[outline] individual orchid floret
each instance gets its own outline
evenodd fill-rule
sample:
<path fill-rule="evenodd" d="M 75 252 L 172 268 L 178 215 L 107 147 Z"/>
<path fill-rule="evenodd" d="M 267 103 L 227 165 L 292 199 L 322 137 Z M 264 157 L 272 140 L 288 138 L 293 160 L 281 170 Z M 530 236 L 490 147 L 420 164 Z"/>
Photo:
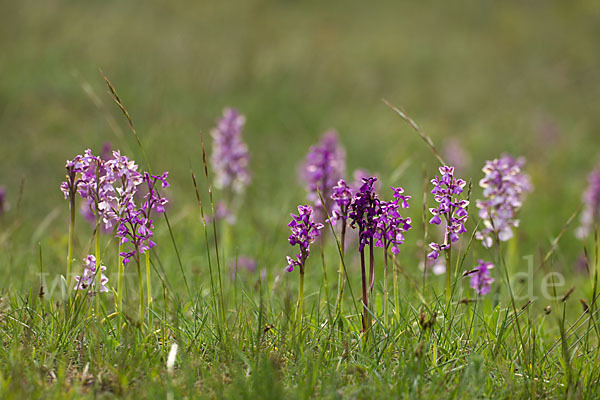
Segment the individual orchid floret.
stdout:
<path fill-rule="evenodd" d="M 74 290 L 87 290 L 91 287 L 94 288 L 99 286 L 99 291 L 100 293 L 109 291 L 106 285 L 108 283 L 108 279 L 104 273 L 106 266 L 102 265 L 100 267 L 100 271 L 98 274 L 96 263 L 96 258 L 92 255 L 88 255 L 84 260 L 84 269 L 82 275 L 74 278 L 77 282 Z M 99 279 L 99 285 L 96 284 Z"/>
<path fill-rule="evenodd" d="M 375 245 L 377 247 L 384 248 L 385 252 L 391 246 L 392 253 L 399 254 L 399 245 L 404 242 L 404 233 L 411 229 L 411 218 L 403 218 L 399 212 L 400 209 L 409 208 L 409 202 L 410 196 L 404 195 L 404 191 L 401 187 L 395 188 L 391 187 L 394 192 L 394 199 L 389 202 L 380 202 L 381 209 L 379 214 L 375 216 L 374 221 L 376 225 L 376 229 L 374 233 Z"/>
<path fill-rule="evenodd" d="M 464 225 L 468 218 L 467 206 L 469 205 L 469 201 L 460 198 L 466 184 L 465 181 L 454 176 L 454 167 L 444 166 L 439 168 L 441 179 L 437 176 L 430 182 L 435 186 L 431 192 L 434 196 L 434 200 L 440 205 L 436 208 L 430 208 L 429 210 L 433 216 L 428 223 L 432 224 L 439 225 L 444 221 L 446 224 L 445 235 L 445 239 L 443 243 L 436 243 L 434 242 L 429 245 L 432 251 L 427 255 L 431 259 L 437 259 L 442 251 L 449 249 L 452 243 L 456 242 L 461 234 L 467 231 Z"/>
<path fill-rule="evenodd" d="M 404 209 L 409 208 L 410 206 L 408 202 L 411 198 L 411 196 L 407 195 L 404 194 L 404 189 L 400 187 L 397 188 L 391 187 L 394 193 L 393 194 L 393 198 L 394 198 L 393 202 L 399 206 Z"/>
<path fill-rule="evenodd" d="M 490 274 L 490 270 L 494 268 L 494 264 L 486 262 L 480 259 L 478 262 L 478 266 L 469 272 L 470 278 L 470 287 L 473 288 L 478 295 L 485 295 L 489 293 L 491 289 L 491 285 L 494 281 Z"/>
<path fill-rule="evenodd" d="M 528 175 L 521 171 L 524 164 L 524 159 L 515 160 L 512 156 L 506 155 L 498 159 L 487 161 L 483 169 L 485 176 L 480 182 L 480 186 L 484 189 L 484 200 L 478 200 L 476 204 L 479 209 L 479 216 L 482 220 L 484 227 L 481 231 L 476 232 L 476 239 L 481 240 L 484 247 L 491 247 L 496 237 L 501 241 L 506 241 L 513 237 L 513 228 L 518 227 L 519 223 L 517 216 L 518 212 L 521 207 L 526 194 L 533 189 Z"/>
<path fill-rule="evenodd" d="M 89 223 L 92 228 L 95 228 L 96 222 L 96 216 L 93 210 L 94 206 L 93 201 L 88 199 L 84 201 L 79 208 L 80 214 L 83 218 L 85 220 Z M 112 219 L 108 219 L 108 217 L 104 217 L 111 222 L 108 227 L 106 224 L 101 224 L 100 228 L 100 232 L 104 234 L 110 234 L 112 231 Z"/>
<path fill-rule="evenodd" d="M 364 169 L 358 169 L 354 170 L 352 176 L 353 178 L 352 182 L 349 182 L 349 186 L 353 194 L 354 193 L 358 192 L 364 183 L 363 180 L 373 177 L 377 177 L 371 173 Z M 377 192 L 380 188 L 380 183 L 376 178 L 376 180 L 373 187 Z"/>
<path fill-rule="evenodd" d="M 582 201 L 583 199 L 584 208 L 581 217 L 581 224 L 576 233 L 578 237 L 582 239 L 588 236 L 593 231 L 594 227 L 600 220 L 600 167 L 591 172 L 588 176 L 588 186 L 583 195 Z"/>
<path fill-rule="evenodd" d="M 215 186 L 220 189 L 223 189 L 239 193 L 243 192 L 246 187 L 250 182 L 250 175 L 248 169 L 250 157 L 246 143 L 242 139 L 241 135 L 246 120 L 244 116 L 240 114 L 234 108 L 226 108 L 223 112 L 223 116 L 218 122 L 216 128 L 212 130 L 213 144 L 213 150 L 211 159 L 213 168 L 215 172 Z"/>
<path fill-rule="evenodd" d="M 327 212 L 331 212 L 329 200 L 332 194 L 332 189 L 340 179 L 342 179 L 345 173 L 346 161 L 345 151 L 339 142 L 337 132 L 332 129 L 324 134 L 320 142 L 316 145 L 311 147 L 305 159 L 301 172 L 301 176 L 306 185 L 307 195 L 308 200 L 313 203 L 317 212 L 323 217 L 324 213 L 319 192 L 326 203 Z"/>
<path fill-rule="evenodd" d="M 289 244 L 293 246 L 299 245 L 300 251 L 295 258 L 287 257 L 288 264 L 285 271 L 292 272 L 296 266 L 300 268 L 301 275 L 303 274 L 305 262 L 310 253 L 310 246 L 320 234 L 320 229 L 323 229 L 323 224 L 314 222 L 312 217 L 313 213 L 313 209 L 308 205 L 298 206 L 298 215 L 291 214 L 292 220 L 288 225 L 291 230 L 291 234 L 288 238 Z"/>

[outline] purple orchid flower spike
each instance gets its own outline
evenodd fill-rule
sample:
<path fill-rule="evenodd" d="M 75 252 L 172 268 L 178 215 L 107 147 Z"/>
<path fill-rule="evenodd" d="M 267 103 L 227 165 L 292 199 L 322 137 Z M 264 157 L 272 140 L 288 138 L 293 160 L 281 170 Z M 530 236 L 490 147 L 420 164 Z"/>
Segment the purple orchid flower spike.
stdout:
<path fill-rule="evenodd" d="M 328 213 L 332 213 L 330 200 L 333 188 L 339 180 L 344 177 L 346 165 L 346 158 L 345 151 L 339 142 L 337 131 L 331 130 L 324 134 L 320 142 L 316 145 L 311 147 L 306 157 L 301 170 L 301 176 L 306 185 L 307 194 L 307 198 L 315 207 L 316 220 L 322 221 L 326 214 L 321 203 L 321 197 L 326 202 L 325 206 Z"/>
<path fill-rule="evenodd" d="M 79 186 L 82 183 L 81 176 L 89 167 L 89 164 L 87 159 L 80 155 L 78 155 L 72 160 L 68 160 L 66 163 L 66 169 L 67 171 L 66 180 L 61 183 L 60 188 L 64 195 L 65 199 L 73 199 L 76 193 L 78 192 Z"/>
<path fill-rule="evenodd" d="M 286 271 L 292 272 L 296 266 L 299 270 L 299 286 L 298 303 L 296 313 L 296 319 L 300 328 L 302 317 L 304 279 L 306 261 L 310 254 L 310 246 L 320 234 L 319 230 L 323 228 L 323 224 L 314 222 L 313 219 L 313 209 L 308 205 L 300 205 L 298 208 L 298 215 L 290 214 L 292 219 L 288 225 L 291 231 L 291 235 L 287 238 L 291 246 L 300 246 L 300 252 L 293 258 L 289 256 L 286 257 L 287 261 Z"/>
<path fill-rule="evenodd" d="M 466 232 L 465 224 L 468 218 L 467 208 L 469 201 L 460 198 L 466 184 L 465 181 L 454 176 L 454 168 L 449 166 L 444 166 L 439 168 L 441 179 L 437 176 L 430 182 L 435 186 L 431 192 L 434 196 L 434 200 L 439 203 L 438 207 L 430 208 L 429 210 L 433 216 L 428 223 L 432 224 L 439 225 L 444 221 L 446 222 L 445 239 L 443 243 L 430 243 L 431 252 L 427 256 L 434 260 L 438 258 L 440 253 L 450 248 L 451 244 L 458 241 L 460 235 Z"/>
<path fill-rule="evenodd" d="M 320 229 L 324 228 L 322 223 L 317 223 L 312 220 L 313 210 L 309 205 L 298 206 L 298 215 L 291 214 L 292 220 L 288 225 L 291 230 L 291 234 L 288 238 L 288 241 L 291 246 L 300 246 L 300 251 L 295 258 L 287 257 L 288 264 L 285 271 L 291 272 L 294 270 L 294 267 L 299 267 L 302 275 L 303 273 L 306 260 L 310 254 L 310 246 L 320 234 Z"/>
<path fill-rule="evenodd" d="M 374 234 L 375 246 L 383 248 L 386 252 L 391 245 L 391 250 L 393 254 L 398 254 L 400 251 L 398 246 L 404 242 L 404 233 L 411 229 L 411 219 L 402 217 L 399 212 L 400 209 L 409 208 L 409 202 L 410 196 L 404 195 L 404 191 L 401 187 L 395 188 L 391 187 L 394 192 L 394 200 L 387 202 L 381 202 L 381 212 L 375 218 L 376 229 Z"/>
<path fill-rule="evenodd" d="M 351 188 L 346 184 L 345 180 L 340 179 L 337 184 L 337 185 L 332 188 L 331 198 L 335 203 L 332 214 L 333 222 L 341 220 L 344 225 L 345 225 L 348 218 L 348 212 L 351 201 L 353 196 Z"/>
<path fill-rule="evenodd" d="M 213 169 L 215 173 L 215 185 L 217 188 L 237 193 L 243 192 L 250 182 L 251 178 L 248 169 L 250 158 L 247 146 L 241 137 L 246 118 L 233 108 L 226 108 L 223 112 L 222 118 L 218 121 L 217 126 L 212 132 L 213 142 L 213 150 L 211 158 Z"/>
<path fill-rule="evenodd" d="M 576 232 L 577 237 L 584 239 L 593 231 L 595 225 L 600 222 L 600 167 L 598 167 L 589 174 L 588 179 L 588 186 L 583 195 L 582 201 L 583 199 L 584 208 L 581 217 L 581 223 Z"/>
<path fill-rule="evenodd" d="M 480 182 L 480 186 L 484 189 L 484 200 L 479 200 L 475 203 L 479 209 L 479 215 L 484 225 L 483 229 L 475 234 L 476 239 L 481 240 L 484 247 L 492 247 L 495 238 L 501 241 L 506 241 L 513 237 L 513 229 L 519 226 L 517 214 L 527 193 L 531 191 L 532 187 L 529 176 L 521 171 L 525 162 L 523 158 L 516 160 L 510 156 L 506 155 L 498 159 L 487 161 L 483 169 L 485 176 Z"/>
<path fill-rule="evenodd" d="M 161 175 L 152 175 L 147 172 L 143 174 L 142 183 L 147 191 L 142 201 L 142 204 L 138 209 L 133 200 L 127 203 L 119 218 L 119 224 L 115 235 L 120 239 L 119 243 L 122 245 L 128 244 L 129 248 L 119 253 L 123 258 L 123 264 L 129 263 L 131 258 L 144 253 L 157 245 L 152 239 L 154 235 L 153 231 L 154 227 L 151 217 L 151 213 L 164 213 L 168 200 L 160 195 L 156 187 L 159 182 L 162 189 L 169 186 L 167 179 L 168 175 L 166 172 Z"/>
<path fill-rule="evenodd" d="M 373 237 L 376 225 L 374 219 L 380 211 L 380 201 L 374 187 L 377 177 L 363 178 L 363 184 L 353 198 L 350 207 L 349 217 L 353 228 L 357 227 L 359 231 L 359 251 L 363 251 L 365 245 L 369 244 Z"/>

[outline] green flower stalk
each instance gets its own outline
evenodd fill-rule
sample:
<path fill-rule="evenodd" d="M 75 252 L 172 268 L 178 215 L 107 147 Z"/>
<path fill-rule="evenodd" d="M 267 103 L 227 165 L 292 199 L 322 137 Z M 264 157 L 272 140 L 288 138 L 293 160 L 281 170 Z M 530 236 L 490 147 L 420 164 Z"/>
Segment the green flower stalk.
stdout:
<path fill-rule="evenodd" d="M 381 201 L 379 213 L 374 219 L 376 226 L 373 236 L 375 240 L 375 246 L 383 248 L 384 252 L 384 314 L 386 326 L 389 322 L 388 307 L 388 299 L 389 295 L 388 284 L 388 251 L 390 250 L 394 256 L 399 254 L 400 250 L 399 246 L 404 243 L 404 234 L 412 228 L 410 218 L 404 218 L 400 215 L 399 210 L 409 208 L 408 200 L 412 197 L 403 194 L 404 190 L 400 187 L 396 188 L 392 187 L 394 199 L 391 202 Z M 397 291 L 397 282 L 395 288 Z"/>
<path fill-rule="evenodd" d="M 358 229 L 359 233 L 359 249 L 361 264 L 361 272 L 362 294 L 363 311 L 362 320 L 364 338 L 366 341 L 366 334 L 370 328 L 369 295 L 374 283 L 374 256 L 373 251 L 374 241 L 373 241 L 376 228 L 375 218 L 380 212 L 380 201 L 375 190 L 374 185 L 377 179 L 376 177 L 371 177 L 367 178 L 363 178 L 363 184 L 354 196 L 349 206 L 349 217 L 351 220 L 351 226 Z M 369 283 L 367 283 L 365 259 L 365 246 L 369 245 Z"/>
<path fill-rule="evenodd" d="M 139 316 L 140 323 L 143 324 L 144 319 L 145 315 L 144 291 L 143 282 L 140 259 L 139 254 L 136 254 L 135 258 L 137 267 L 139 290 L 140 315 Z"/>
<path fill-rule="evenodd" d="M 68 245 L 67 264 L 66 281 L 69 282 L 69 278 L 71 274 L 73 257 L 73 247 L 75 228 L 75 199 L 73 195 L 69 199 L 70 217 L 68 239 Z"/>
<path fill-rule="evenodd" d="M 338 282 L 338 286 L 337 313 L 341 313 L 342 307 L 342 299 L 345 283 L 344 258 L 345 246 L 345 241 L 347 226 L 348 210 L 352 197 L 352 192 L 350 188 L 343 179 L 340 179 L 335 187 L 334 185 L 333 192 L 331 198 L 335 203 L 333 211 L 333 218 L 334 222 L 341 221 L 340 245 L 341 253 Z"/>
<path fill-rule="evenodd" d="M 122 249 L 123 249 L 121 244 L 119 244 L 117 257 L 118 259 L 118 275 L 116 299 L 117 310 L 122 313 L 123 309 L 122 304 L 123 298 L 123 284 L 124 268 L 123 259 L 121 255 Z"/>
<path fill-rule="evenodd" d="M 69 282 L 72 270 L 75 223 L 76 195 L 78 191 L 79 187 L 82 182 L 81 177 L 83 172 L 85 172 L 89 167 L 89 161 L 81 155 L 77 155 L 73 160 L 68 160 L 66 163 L 66 180 L 60 184 L 60 188 L 64 195 L 69 201 L 69 206 L 70 214 L 68 239 L 67 262 L 66 278 L 68 283 Z"/>
<path fill-rule="evenodd" d="M 151 278 L 150 263 L 149 252 L 146 252 L 145 255 L 146 273 L 147 295 L 147 304 L 149 312 L 148 316 L 149 324 L 150 328 L 152 325 L 152 318 L 150 310 L 152 304 L 151 285 Z"/>
<path fill-rule="evenodd" d="M 298 328 L 301 329 L 301 325 L 303 302 L 304 279 L 305 265 L 310 253 L 310 246 L 320 234 L 319 230 L 323 228 L 323 224 L 316 223 L 312 220 L 313 210 L 309 205 L 302 205 L 298 207 L 298 215 L 291 214 L 292 220 L 288 225 L 291 230 L 291 234 L 288 239 L 290 245 L 294 246 L 298 245 L 300 248 L 300 253 L 294 258 L 287 256 L 287 260 L 288 264 L 285 269 L 289 272 L 293 271 L 295 266 L 299 268 L 300 275 L 300 279 L 297 311 L 296 320 L 298 324 Z"/>
<path fill-rule="evenodd" d="M 446 226 L 443 243 L 437 243 L 433 242 L 428 246 L 433 250 L 428 254 L 428 258 L 435 260 L 439 257 L 440 252 L 444 252 L 446 261 L 446 296 L 447 306 L 449 306 L 451 299 L 451 277 L 452 273 L 451 256 L 451 248 L 453 243 L 459 240 L 459 235 L 467 232 L 465 225 L 468 218 L 467 207 L 470 201 L 459 198 L 467 182 L 454 176 L 454 167 L 446 166 L 442 166 L 439 169 L 442 178 L 436 177 L 430 181 L 434 185 L 434 189 L 430 192 L 434 195 L 434 200 L 440 205 L 436 208 L 430 208 L 429 210 L 433 216 L 429 222 L 430 224 L 441 225 L 443 216 Z"/>
<path fill-rule="evenodd" d="M 132 256 L 136 262 L 138 273 L 140 310 L 142 321 L 145 315 L 144 306 L 144 295 L 143 280 L 140 255 L 145 253 L 145 258 L 147 285 L 147 301 L 148 309 L 151 305 L 151 279 L 149 253 L 150 249 L 157 245 L 152 240 L 154 235 L 153 231 L 154 227 L 152 217 L 152 212 L 159 213 L 164 213 L 166 205 L 168 201 L 165 197 L 161 197 L 156 188 L 157 183 L 160 182 L 163 189 L 169 186 L 167 179 L 168 174 L 166 172 L 161 175 L 152 175 L 144 172 L 143 179 L 144 186 L 147 187 L 147 192 L 142 201 L 142 205 L 138 208 L 133 201 L 129 202 L 119 218 L 119 223 L 116 234 L 120 239 L 120 245 L 129 244 L 129 248 L 123 250 L 119 253 L 123 258 L 123 264 L 128 264 Z"/>

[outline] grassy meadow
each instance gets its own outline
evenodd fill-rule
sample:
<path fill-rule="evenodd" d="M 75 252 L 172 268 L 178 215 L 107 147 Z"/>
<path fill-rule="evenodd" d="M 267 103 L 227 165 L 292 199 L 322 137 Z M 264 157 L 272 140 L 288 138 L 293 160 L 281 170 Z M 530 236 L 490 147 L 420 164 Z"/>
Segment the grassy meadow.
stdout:
<path fill-rule="evenodd" d="M 598 398 L 600 387 L 600 331 L 595 274 L 600 242 L 592 232 L 584 241 L 576 236 L 588 174 L 599 162 L 600 113 L 596 112 L 600 95 L 600 4 L 594 1 L 428 1 L 332 2 L 280 0 L 80 2 L 27 0 L 2 4 L 0 15 L 0 183 L 6 190 L 5 209 L 0 216 L 0 398 L 387 398 Z M 110 291 L 91 298 L 72 290 L 62 294 L 69 241 L 69 205 L 58 187 L 65 178 L 65 162 L 88 149 L 99 155 L 106 142 L 137 162 L 141 170 L 169 171 L 167 218 L 157 216 L 149 260 L 153 303 L 139 317 L 138 275 L 133 262 L 125 266 L 123 308 L 115 309 L 119 241 L 111 234 L 98 236 Z M 285 272 L 286 257 L 297 254 L 288 242 L 290 214 L 309 201 L 299 171 L 308 150 L 332 127 L 345 149 L 348 182 L 357 168 L 378 176 L 380 197 L 391 199 L 391 186 L 402 186 L 412 198 L 405 212 L 413 224 L 397 257 L 398 296 L 385 297 L 382 251 L 377 250 L 368 332 L 362 332 L 360 256 L 353 241 L 344 254 L 347 284 L 341 313 L 337 313 L 339 246 L 327 223 L 307 262 L 302 319 L 297 317 L 299 271 Z M 457 176 L 472 182 L 467 233 L 453 252 L 452 299 L 446 302 L 444 275 L 425 274 L 421 268 L 430 241 L 439 241 L 440 232 L 427 223 L 434 203 L 429 180 L 438 173 L 439 162 L 412 127 L 382 100 L 404 109 L 446 159 L 452 142 L 463 149 Z M 504 153 L 523 158 L 534 189 L 524 200 L 514 238 L 488 250 L 471 237 L 481 225 L 474 200 L 482 197 L 482 165 Z M 203 222 L 225 194 L 213 187 L 211 132 L 225 107 L 235 107 L 247 118 L 243 133 L 250 155 L 251 184 L 234 200 L 239 203 L 235 224 Z M 73 247 L 74 271 L 95 248 L 94 227 L 77 213 Z M 494 263 L 492 293 L 477 297 L 462 272 L 472 269 L 480 258 Z M 136 130 L 139 143 L 102 76 L 111 81 Z M 232 270 L 241 258 L 253 259 L 256 268 Z M 205 175 L 202 140 L 206 146 L 210 184 Z M 580 262 L 587 253 L 588 271 Z"/>

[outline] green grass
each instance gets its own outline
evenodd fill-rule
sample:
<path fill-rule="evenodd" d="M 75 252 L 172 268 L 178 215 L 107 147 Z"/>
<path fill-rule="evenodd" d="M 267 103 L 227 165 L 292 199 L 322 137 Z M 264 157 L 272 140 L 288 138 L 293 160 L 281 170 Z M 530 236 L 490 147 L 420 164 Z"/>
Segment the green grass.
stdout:
<path fill-rule="evenodd" d="M 582 311 L 580 298 L 591 306 L 595 291 L 592 278 L 573 267 L 585 245 L 573 235 L 578 221 L 564 225 L 578 208 L 588 172 L 597 162 L 600 117 L 596 110 L 600 56 L 597 50 L 600 8 L 595 1 L 422 2 L 334 3 L 256 0 L 223 2 L 11 2 L 0 12 L 0 131 L 2 136 L 0 185 L 7 186 L 10 210 L 0 217 L 0 338 L 0 398 L 138 397 L 263 398 L 352 398 L 397 397 L 432 398 L 598 397 L 598 315 Z M 101 316 L 92 313 L 93 304 L 80 295 L 70 303 L 60 300 L 58 275 L 65 273 L 69 209 L 58 188 L 64 176 L 64 161 L 90 147 L 97 153 L 106 140 L 148 168 L 119 108 L 111 100 L 98 68 L 108 75 L 131 114 L 153 171 L 170 171 L 169 219 L 181 266 L 164 219 L 156 219 L 158 246 L 152 254 L 154 329 L 142 328 L 137 318 L 136 273 L 127 276 L 124 314 L 102 321 L 113 309 L 113 294 L 103 296 Z M 284 273 L 285 258 L 292 250 L 286 242 L 288 214 L 306 199 L 296 171 L 309 146 L 329 127 L 337 128 L 348 153 L 348 171 L 361 167 L 376 172 L 385 187 L 402 185 L 413 198 L 409 214 L 415 222 L 399 257 L 401 301 L 388 304 L 393 312 L 388 325 L 380 320 L 383 307 L 382 256 L 378 260 L 373 313 L 377 320 L 365 343 L 360 337 L 360 272 L 357 254 L 346 255 L 350 288 L 344 295 L 344 319 L 333 324 L 339 255 L 331 236 L 323 248 L 327 279 L 327 294 L 317 245 L 306 269 L 304 321 L 300 335 L 293 327 L 298 275 Z M 473 180 L 473 198 L 482 195 L 478 183 L 484 161 L 505 152 L 525 156 L 535 189 L 523 206 L 518 237 L 502 249 L 508 276 L 533 268 L 532 279 L 510 281 L 517 300 L 511 303 L 501 254 L 473 243 L 455 280 L 452 307 L 445 309 L 444 277 L 424 277 L 419 269 L 424 238 L 422 204 L 424 177 L 434 175 L 437 162 L 415 132 L 382 102 L 383 98 L 407 110 L 441 148 L 450 137 L 458 138 L 472 159 L 461 175 Z M 209 142 L 209 131 L 224 106 L 235 106 L 248 116 L 245 132 L 252 156 L 253 182 L 246 193 L 227 255 L 220 246 L 225 318 L 220 317 L 209 277 L 209 253 L 214 275 L 217 269 L 212 225 L 204 231 L 190 170 L 195 172 L 203 206 L 209 205 L 200 138 Z M 479 257 L 495 262 L 493 295 L 475 302 L 473 293 L 459 273 L 472 267 Z M 80 219 L 76 225 L 75 263 L 95 250 L 90 226 Z M 239 254 L 256 258 L 259 271 L 230 277 L 230 262 Z M 116 243 L 103 236 L 102 247 L 111 285 L 116 285 Z M 558 300 L 548 300 L 542 285 L 548 271 L 561 272 L 566 282 L 557 289 Z M 175 369 L 168 373 L 165 361 L 173 343 L 179 344 Z M 593 263 L 597 249 L 591 238 L 586 247 Z M 44 297 L 40 298 L 40 272 L 44 274 Z M 472 217 L 467 228 L 471 234 L 477 221 Z M 575 287 L 565 303 L 559 298 Z"/>

